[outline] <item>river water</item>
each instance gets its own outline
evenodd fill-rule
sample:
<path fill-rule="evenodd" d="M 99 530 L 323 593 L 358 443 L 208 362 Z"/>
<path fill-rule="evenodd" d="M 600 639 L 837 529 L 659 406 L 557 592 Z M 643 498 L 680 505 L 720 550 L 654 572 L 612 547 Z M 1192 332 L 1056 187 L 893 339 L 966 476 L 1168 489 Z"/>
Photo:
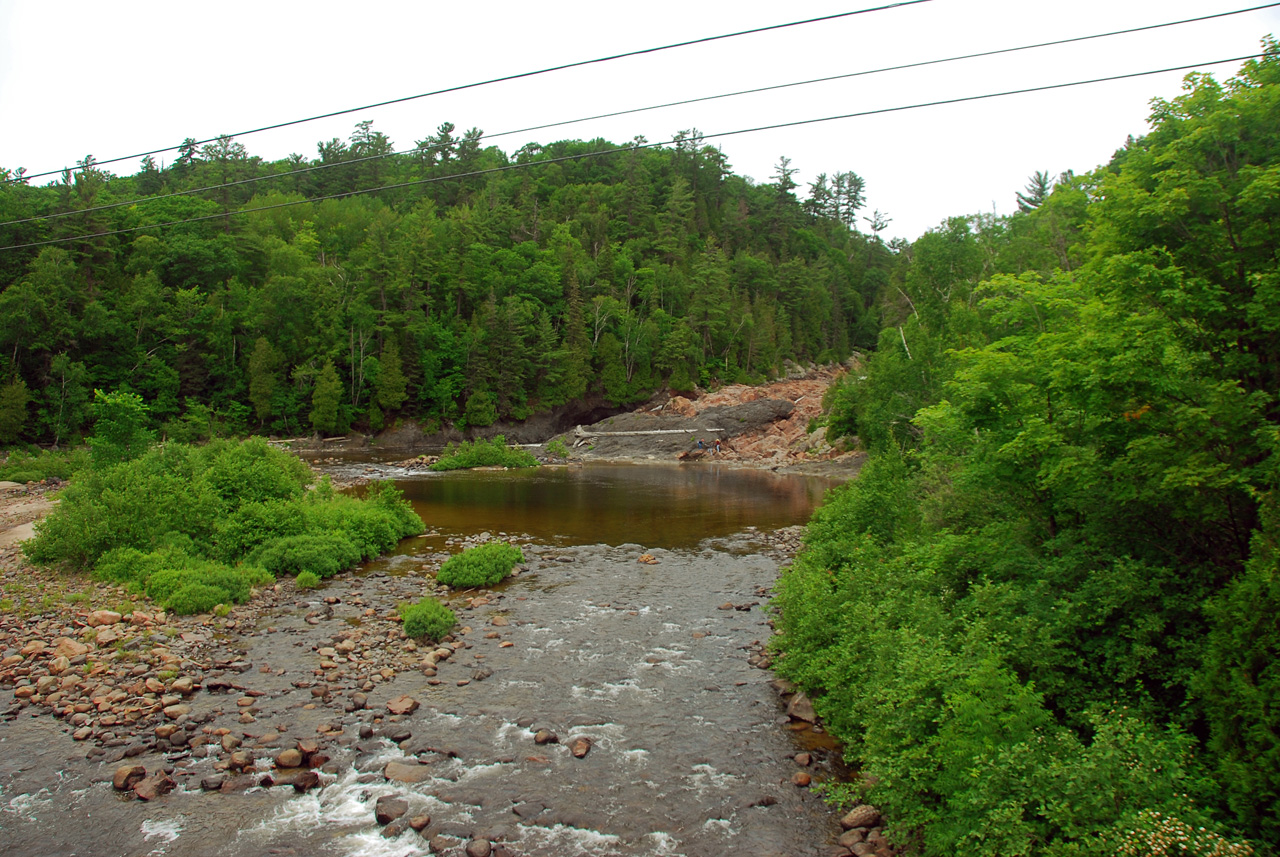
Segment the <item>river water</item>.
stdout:
<path fill-rule="evenodd" d="M 790 730 L 770 673 L 750 666 L 747 658 L 771 633 L 762 606 L 779 565 L 767 531 L 805 522 L 829 481 L 707 466 L 595 466 L 511 472 L 473 472 L 402 478 L 397 482 L 431 529 L 427 536 L 403 542 L 399 551 L 318 590 L 338 602 L 317 626 L 315 601 L 289 600 L 262 611 L 234 644 L 247 668 L 236 680 L 260 690 L 255 727 L 236 726 L 248 742 L 274 726 L 291 738 L 324 734 L 333 757 L 320 789 L 298 796 L 289 789 L 252 788 L 232 794 L 204 793 L 197 786 L 219 756 L 197 752 L 138 756 L 149 769 L 167 760 L 183 787 L 151 804 L 119 798 L 108 783 L 115 764 L 93 763 L 53 718 L 23 716 L 0 725 L 0 854 L 381 855 L 460 854 L 470 838 L 486 838 L 519 855 L 817 855 L 827 852 L 839 831 L 832 813 L 811 791 L 793 786 L 797 751 L 813 750 L 815 780 L 839 774 L 833 751 L 819 736 Z M 336 714 L 288 679 L 314 673 L 315 650 L 398 602 L 421 594 L 425 570 L 481 532 L 510 539 L 525 549 L 526 570 L 473 607 L 455 599 L 464 644 L 432 678 L 408 669 L 369 693 L 369 710 Z M 425 832 L 376 825 L 373 804 L 385 794 L 408 799 L 410 816 L 430 815 Z M 410 716 L 386 717 L 385 701 L 404 693 L 421 703 Z M 408 763 L 417 782 L 389 781 L 383 773 L 390 762 Z M 214 726 L 236 712 L 206 700 Z M 592 742 L 587 756 L 575 759 L 568 746 L 577 737 Z M 535 744 L 539 728 L 557 733 L 559 743 Z"/>

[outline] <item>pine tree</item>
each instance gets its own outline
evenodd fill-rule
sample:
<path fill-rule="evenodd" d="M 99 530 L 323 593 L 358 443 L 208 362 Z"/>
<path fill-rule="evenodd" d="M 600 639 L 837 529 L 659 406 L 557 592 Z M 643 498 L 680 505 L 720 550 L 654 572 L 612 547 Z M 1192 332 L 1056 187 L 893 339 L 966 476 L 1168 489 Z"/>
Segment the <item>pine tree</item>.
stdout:
<path fill-rule="evenodd" d="M 402 370 L 402 364 L 398 346 L 393 338 L 385 344 L 380 360 L 380 372 L 376 382 L 376 398 L 379 405 L 389 411 L 394 411 L 402 405 L 407 396 L 407 382 Z"/>
<path fill-rule="evenodd" d="M 342 385 L 333 363 L 330 359 L 325 364 L 318 376 L 312 398 L 312 408 L 310 420 L 317 432 L 324 434 L 333 432 L 337 428 L 338 407 L 342 394 Z"/>

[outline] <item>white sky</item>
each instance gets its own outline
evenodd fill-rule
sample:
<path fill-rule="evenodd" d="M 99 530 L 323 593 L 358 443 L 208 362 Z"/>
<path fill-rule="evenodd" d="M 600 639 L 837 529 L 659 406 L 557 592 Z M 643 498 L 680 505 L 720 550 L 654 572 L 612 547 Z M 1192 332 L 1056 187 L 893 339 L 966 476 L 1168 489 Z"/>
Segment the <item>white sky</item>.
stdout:
<path fill-rule="evenodd" d="M 785 4 L 755 0 L 616 3 L 567 1 L 468 3 L 223 0 L 219 3 L 0 0 L 0 166 L 43 173 L 92 154 L 100 160 L 283 121 L 578 60 L 877 5 L 876 0 L 823 0 Z M 1260 5 L 1264 0 L 933 0 L 922 4 L 605 63 L 241 137 L 249 152 L 272 160 L 295 151 L 314 158 L 317 141 L 349 136 L 355 123 L 368 118 L 403 151 L 446 121 L 492 133 L 687 98 L 1145 25 Z M 950 216 L 993 210 L 1007 214 L 1032 171 L 1086 171 L 1106 161 L 1128 134 L 1144 134 L 1150 98 L 1178 95 L 1183 71 L 1130 80 L 708 140 L 721 146 L 735 172 L 768 182 L 781 155 L 792 159 L 802 191 L 818 172 L 855 171 L 866 180 L 868 206 L 893 218 L 886 235 L 913 238 Z M 1066 46 L 877 75 L 622 117 L 493 140 L 508 153 L 528 141 L 602 137 L 622 144 L 638 134 L 658 142 L 692 126 L 708 135 L 763 125 L 1256 54 L 1263 35 L 1280 32 L 1280 7 L 1210 21 Z M 1238 69 L 1235 63 L 1204 68 L 1223 81 Z M 123 175 L 137 170 L 136 160 L 107 167 Z"/>

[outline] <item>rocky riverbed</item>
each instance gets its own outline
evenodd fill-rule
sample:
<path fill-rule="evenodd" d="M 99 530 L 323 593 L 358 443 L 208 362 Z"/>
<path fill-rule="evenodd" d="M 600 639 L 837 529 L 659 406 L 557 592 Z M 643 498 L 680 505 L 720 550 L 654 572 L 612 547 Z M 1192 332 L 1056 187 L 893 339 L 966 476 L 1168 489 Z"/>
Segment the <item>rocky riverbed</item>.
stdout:
<path fill-rule="evenodd" d="M 764 645 L 771 631 L 762 608 L 778 567 L 797 547 L 798 527 L 773 533 L 745 532 L 685 552 L 636 545 L 567 547 L 500 533 L 523 547 L 527 563 L 497 590 L 451 592 L 434 583 L 434 570 L 467 539 L 428 536 L 429 547 L 335 577 L 317 592 L 298 592 L 287 578 L 224 616 L 168 617 L 121 589 L 26 565 L 16 547 L 0 548 L 4 609 L 0 614 L 0 820 L 7 854 L 686 854 L 891 854 L 869 809 L 845 824 L 813 793 L 812 785 L 842 775 L 837 754 L 802 698 L 772 679 Z M 459 628 L 437 646 L 405 638 L 395 618 L 396 605 L 426 593 L 446 599 L 459 615 Z M 44 493 L 35 485 L 8 499 L 29 503 Z"/>

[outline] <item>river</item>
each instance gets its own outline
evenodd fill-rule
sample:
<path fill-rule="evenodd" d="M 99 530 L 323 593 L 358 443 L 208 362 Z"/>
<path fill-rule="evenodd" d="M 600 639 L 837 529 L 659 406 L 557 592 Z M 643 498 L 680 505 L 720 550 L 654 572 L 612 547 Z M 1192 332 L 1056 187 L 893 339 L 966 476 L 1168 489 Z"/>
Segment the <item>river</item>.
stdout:
<path fill-rule="evenodd" d="M 221 694 L 201 693 L 192 717 L 259 745 L 259 774 L 269 770 L 269 754 L 299 738 L 322 736 L 332 757 L 320 788 L 300 795 L 278 787 L 202 792 L 199 781 L 216 773 L 216 744 L 167 754 L 139 751 L 136 762 L 173 767 L 180 789 L 152 803 L 123 799 L 110 788 L 115 762 L 90 761 L 57 720 L 23 714 L 0 725 L 0 854 L 110 854 L 201 855 L 383 855 L 460 854 L 468 841 L 483 837 L 514 855 L 815 855 L 827 853 L 839 832 L 832 813 L 811 790 L 793 785 L 797 752 L 813 753 L 815 781 L 840 774 L 833 752 L 821 735 L 791 730 L 770 673 L 748 663 L 771 632 L 763 609 L 780 557 L 770 531 L 804 522 L 831 482 L 711 466 L 595 466 L 406 477 L 396 480 L 431 529 L 426 537 L 406 540 L 395 554 L 333 579 L 315 593 L 271 600 L 229 629 L 212 627 L 237 660 L 200 674 L 207 688 L 216 676 L 232 676 L 251 701 L 252 725 L 234 719 L 238 709 Z M 526 570 L 469 607 L 456 597 L 462 647 L 431 676 L 406 668 L 387 681 L 368 681 L 368 708 L 345 710 L 341 704 L 380 661 L 372 649 L 374 618 L 422 592 L 426 570 L 482 534 L 506 537 L 526 550 Z M 431 816 L 424 832 L 374 822 L 374 804 L 389 794 L 405 798 L 409 817 Z M 370 632 L 348 658 L 320 662 L 318 652 L 356 629 Z M 420 704 L 411 715 L 387 715 L 386 700 L 404 693 Z M 407 764 L 415 783 L 387 779 L 390 762 Z M 569 745 L 589 738 L 589 752 L 577 759 Z M 557 743 L 536 744 L 539 729 L 557 734 Z"/>

